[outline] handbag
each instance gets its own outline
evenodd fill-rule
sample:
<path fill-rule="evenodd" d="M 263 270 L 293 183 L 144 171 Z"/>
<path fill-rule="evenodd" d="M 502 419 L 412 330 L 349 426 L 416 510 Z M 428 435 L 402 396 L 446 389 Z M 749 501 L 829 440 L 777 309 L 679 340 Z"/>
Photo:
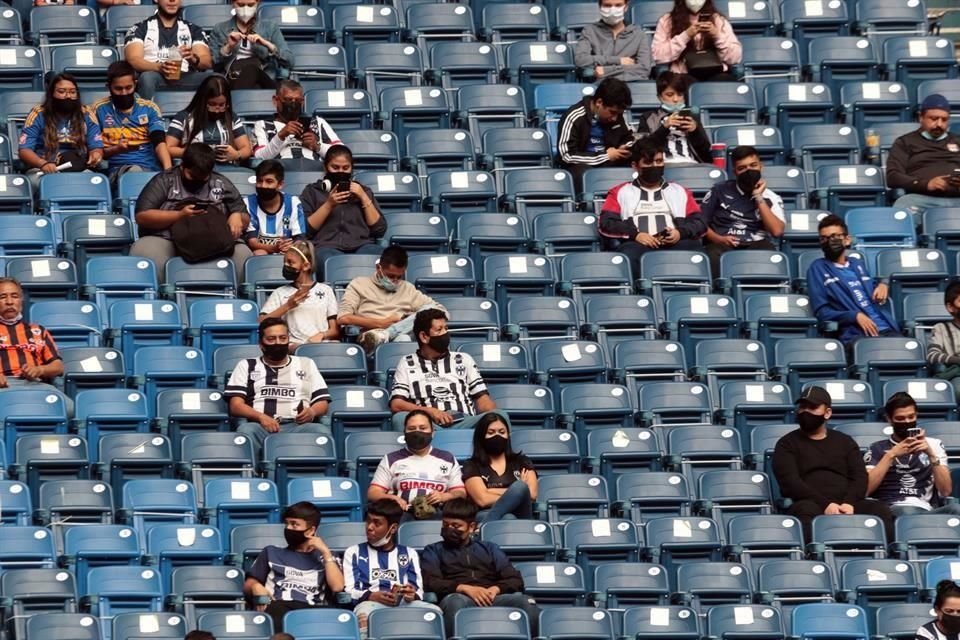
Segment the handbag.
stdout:
<path fill-rule="evenodd" d="M 227 223 L 227 214 L 221 203 L 202 203 L 207 205 L 206 212 L 198 215 L 182 217 L 170 227 L 172 241 L 180 258 L 191 264 L 221 257 L 230 257 L 233 253 L 235 241 Z M 194 200 L 184 200 L 179 203 L 178 209 L 189 204 L 202 204 Z"/>
<path fill-rule="evenodd" d="M 706 80 L 715 75 L 723 72 L 724 66 L 715 49 L 702 49 L 700 50 L 688 50 L 685 55 L 684 59 L 688 74 L 701 81 Z"/>

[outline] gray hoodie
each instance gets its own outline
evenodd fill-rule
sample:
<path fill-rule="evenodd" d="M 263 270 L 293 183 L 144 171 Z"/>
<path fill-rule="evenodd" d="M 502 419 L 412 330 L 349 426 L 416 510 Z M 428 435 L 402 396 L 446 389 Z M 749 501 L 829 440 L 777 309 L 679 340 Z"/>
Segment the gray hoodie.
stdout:
<path fill-rule="evenodd" d="M 627 24 L 617 38 L 613 37 L 611 28 L 601 21 L 584 26 L 574 51 L 576 65 L 582 69 L 591 69 L 599 65 L 604 68 L 603 78 L 615 77 L 626 82 L 649 80 L 652 63 L 651 45 L 647 35 L 641 28 Z M 630 57 L 636 62 L 632 65 L 620 65 L 620 59 L 624 57 Z"/>

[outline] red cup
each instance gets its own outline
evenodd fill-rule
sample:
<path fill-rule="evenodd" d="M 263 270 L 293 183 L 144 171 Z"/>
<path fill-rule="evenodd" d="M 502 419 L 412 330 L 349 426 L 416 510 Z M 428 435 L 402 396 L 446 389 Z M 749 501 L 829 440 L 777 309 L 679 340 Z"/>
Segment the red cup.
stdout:
<path fill-rule="evenodd" d="M 724 143 L 713 143 L 711 146 L 711 155 L 713 164 L 721 170 L 726 170 L 727 162 L 726 153 L 727 145 Z"/>

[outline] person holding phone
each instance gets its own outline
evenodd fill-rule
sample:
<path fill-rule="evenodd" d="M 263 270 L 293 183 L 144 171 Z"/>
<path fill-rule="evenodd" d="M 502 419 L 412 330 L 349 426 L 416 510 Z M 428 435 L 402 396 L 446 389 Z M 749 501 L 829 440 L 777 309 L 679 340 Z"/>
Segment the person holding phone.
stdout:
<path fill-rule="evenodd" d="M 277 114 L 270 120 L 258 120 L 254 126 L 254 154 L 257 159 L 280 159 L 289 170 L 319 170 L 328 150 L 333 146 L 342 144 L 336 133 L 327 121 L 318 116 L 312 116 L 303 113 L 305 98 L 302 86 L 294 80 L 285 79 L 279 82 L 273 100 Z"/>
<path fill-rule="evenodd" d="M 700 81 L 734 80 L 729 68 L 742 62 L 742 46 L 735 34 L 729 20 L 716 9 L 713 0 L 674 0 L 672 11 L 660 17 L 655 31 L 652 46 L 654 65 L 669 65 L 669 70 L 681 74 L 688 74 Z"/>
<path fill-rule="evenodd" d="M 947 454 L 940 440 L 927 437 L 923 429 L 917 426 L 918 414 L 916 400 L 906 392 L 897 392 L 888 399 L 884 408 L 886 419 L 892 428 L 892 433 L 888 438 L 872 443 L 864 459 L 867 466 L 867 495 L 887 504 L 895 516 L 929 513 L 943 513 L 960 515 L 960 504 L 944 504 L 942 499 L 952 495 L 952 479 L 947 463 Z"/>
<path fill-rule="evenodd" d="M 658 76 L 656 82 L 658 96 L 661 102 L 660 108 L 646 112 L 639 119 L 637 129 L 638 136 L 647 136 L 664 149 L 665 163 L 670 164 L 711 163 L 711 143 L 698 117 L 687 104 L 687 94 L 689 83 L 689 77 L 666 70 Z"/>
<path fill-rule="evenodd" d="M 236 165 L 250 158 L 252 154 L 252 147 L 243 123 L 232 111 L 231 89 L 225 78 L 218 75 L 211 75 L 206 78 L 198 89 L 185 110 L 178 113 L 173 117 L 167 130 L 166 144 L 172 158 L 181 158 L 187 145 L 194 142 L 206 143 L 214 149 L 218 165 Z"/>

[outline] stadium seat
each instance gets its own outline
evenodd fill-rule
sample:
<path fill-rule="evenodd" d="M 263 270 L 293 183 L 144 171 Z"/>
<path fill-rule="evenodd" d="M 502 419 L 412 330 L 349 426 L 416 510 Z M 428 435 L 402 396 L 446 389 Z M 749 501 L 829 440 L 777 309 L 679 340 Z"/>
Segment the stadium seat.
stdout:
<path fill-rule="evenodd" d="M 791 145 L 794 164 L 801 166 L 808 174 L 812 174 L 823 166 L 841 164 L 854 164 L 860 161 L 860 144 L 858 132 L 852 126 L 832 124 L 801 124 L 793 127 L 791 134 Z"/>
<path fill-rule="evenodd" d="M 405 29 L 402 34 L 405 40 L 415 42 L 426 51 L 429 44 L 459 39 L 464 42 L 474 41 L 474 18 L 468 5 L 457 3 L 447 7 L 431 7 L 427 4 L 412 4 L 406 9 Z"/>
<path fill-rule="evenodd" d="M 559 549 L 559 537 L 551 524 L 529 520 L 506 519 L 485 522 L 480 528 L 480 539 L 495 542 L 512 561 L 542 561 L 549 562 L 556 561 Z"/>
<path fill-rule="evenodd" d="M 388 225 L 385 241 L 392 246 L 399 246 L 412 253 L 448 253 L 449 235 L 445 219 L 437 214 L 411 212 L 407 213 L 395 213 L 385 215 Z M 425 174 L 426 168 L 420 173 Z"/>
<path fill-rule="evenodd" d="M 400 640 L 407 637 L 414 637 L 426 640 L 444 640 L 443 617 L 432 611 L 426 611 L 412 607 L 397 607 L 390 609 L 382 609 L 372 612 L 368 619 L 368 633 L 370 638 L 379 638 L 383 640 Z"/>
<path fill-rule="evenodd" d="M 119 256 L 127 251 L 134 241 L 133 227 L 127 218 L 111 214 L 98 215 L 70 216 L 63 221 L 63 246 L 66 257 L 73 261 L 79 273 L 84 273 L 87 260 L 92 256 L 103 255 Z M 2 149 L 2 141 L 0 141 L 0 149 Z"/>
<path fill-rule="evenodd" d="M 203 353 L 193 348 L 180 346 L 144 346 L 136 351 L 134 357 L 132 383 L 144 391 L 149 400 L 155 398 L 159 392 L 166 389 L 181 388 L 190 388 L 199 389 L 205 386 L 207 373 Z"/>
<path fill-rule="evenodd" d="M 164 614 L 141 612 L 137 613 L 121 613 L 113 617 L 111 637 L 116 639 L 127 638 L 131 640 L 172 640 L 182 638 L 187 632 L 186 622 L 183 617 L 175 614 Z"/>
<path fill-rule="evenodd" d="M 152 261 L 129 256 L 91 257 L 86 264 L 82 296 L 97 303 L 98 307 L 112 314 L 112 303 L 122 299 L 131 299 L 143 301 L 155 299 L 159 287 L 155 267 Z M 116 326 L 111 316 L 111 327 Z"/>
<path fill-rule="evenodd" d="M 842 215 L 852 208 L 882 206 L 886 203 L 886 190 L 883 173 L 876 167 L 868 165 L 832 165 L 819 167 L 816 171 L 816 187 L 814 204 L 823 207 Z"/>
<path fill-rule="evenodd" d="M 38 256 L 36 261 L 44 266 L 37 266 L 40 273 L 48 272 L 49 278 L 49 268 L 43 269 L 50 263 L 39 256 L 53 256 L 55 252 L 55 229 L 48 218 L 35 216 L 9 216 L 5 216 L 4 235 L 0 242 L 0 255 L 5 257 L 28 256 Z M 0 189 L 0 213 L 28 213 L 27 209 L 32 201 L 29 186 L 17 185 L 17 181 L 22 179 L 17 177 L 10 179 L 4 178 L 0 185 L 7 188 Z"/>
<path fill-rule="evenodd" d="M 926 364 L 923 347 L 915 339 L 897 337 L 874 341 L 858 341 L 854 344 L 852 373 L 858 378 L 867 382 L 874 388 L 879 388 L 882 383 L 897 378 L 926 378 Z"/>
<path fill-rule="evenodd" d="M 885 604 L 876 609 L 876 632 L 892 640 L 905 640 L 915 636 L 917 629 L 936 617 L 936 613 L 929 604 L 912 603 L 908 604 Z"/>
<path fill-rule="evenodd" d="M 170 439 L 174 449 L 175 459 L 180 459 L 181 435 L 186 432 L 208 432 L 213 431 L 226 432 L 229 426 L 227 404 L 220 391 L 175 388 L 162 391 L 156 396 L 156 423 L 161 432 L 166 434 Z"/>
<path fill-rule="evenodd" d="M 797 606 L 792 613 L 792 626 L 791 635 L 802 640 L 807 640 L 823 637 L 825 633 L 835 637 L 838 635 L 853 640 L 865 640 L 869 638 L 868 621 L 865 611 L 860 607 L 848 604 L 830 603 L 810 603 Z"/>
<path fill-rule="evenodd" d="M 696 379 L 709 385 L 715 394 L 726 381 L 737 380 L 764 381 L 767 376 L 767 355 L 763 344 L 752 340 L 720 339 L 702 341 L 697 344 L 695 350 L 695 365 L 692 372 Z"/>
<path fill-rule="evenodd" d="M 798 394 L 805 383 L 818 379 L 842 378 L 845 374 L 846 362 L 842 345 L 837 341 L 818 338 L 788 338 L 777 341 L 774 350 L 774 364 L 773 371 L 778 378 L 786 383 L 794 394 Z"/>
<path fill-rule="evenodd" d="M 496 45 L 500 45 L 515 41 L 546 40 L 549 33 L 549 28 L 547 12 L 543 6 L 527 6 L 508 3 L 492 2 L 475 7 L 474 17 L 482 19 L 478 24 L 478 35 L 483 39 Z"/>
<path fill-rule="evenodd" d="M 804 556 L 804 543 L 800 523 L 796 518 L 782 515 L 751 515 L 736 515 L 727 522 L 726 540 L 730 546 L 730 556 L 748 567 L 755 577 L 760 566 L 772 560 L 801 560 Z"/>
<path fill-rule="evenodd" d="M 276 486 L 270 480 L 246 478 L 213 478 L 205 483 L 203 502 L 204 506 L 203 514 L 206 521 L 217 526 L 225 535 L 229 535 L 234 527 L 246 524 L 269 523 L 280 523 L 280 504 Z"/>
<path fill-rule="evenodd" d="M 32 502 L 28 488 L 24 483 L 10 480 L 0 480 L 0 495 L 2 499 L 0 503 L 0 522 L 6 525 L 12 525 L 27 526 L 31 524 L 33 515 Z"/>
<path fill-rule="evenodd" d="M 526 224 L 523 218 L 514 214 L 484 213 L 464 213 L 457 218 L 455 235 L 457 239 L 452 242 L 454 250 L 463 255 L 468 255 L 474 264 L 481 264 L 484 258 L 493 254 L 523 254 L 529 245 L 529 235 Z"/>
<path fill-rule="evenodd" d="M 732 638 L 746 635 L 756 640 L 782 640 L 785 636 L 781 614 L 776 608 L 763 605 L 720 604 L 712 607 L 707 612 L 707 618 L 706 627 L 708 636 L 720 638 Z"/>
<path fill-rule="evenodd" d="M 173 571 L 180 566 L 222 564 L 225 552 L 221 539 L 221 534 L 217 529 L 206 525 L 192 524 L 169 524 L 157 523 L 147 531 L 147 552 L 156 559 L 156 564 L 166 585 L 170 585 Z"/>
<path fill-rule="evenodd" d="M 687 353 L 691 353 L 700 341 L 719 338 L 736 338 L 739 332 L 739 321 L 734 300 L 728 296 L 712 294 L 708 295 L 684 294 L 676 293 L 665 300 L 665 313 L 662 331 L 668 338 L 682 344 Z"/>
<path fill-rule="evenodd" d="M 822 386 L 831 397 L 832 419 L 834 423 L 854 421 L 868 421 L 874 419 L 878 410 L 874 399 L 873 385 L 855 380 L 836 379 L 832 380 L 812 380 L 803 384 L 801 391 L 809 386 Z"/>
<path fill-rule="evenodd" d="M 700 106 L 699 116 L 705 128 L 722 127 L 728 125 L 750 125 L 758 122 L 758 114 L 757 99 L 750 85 L 739 83 L 709 82 L 698 82 L 691 85 L 689 92 L 689 104 Z"/>
<path fill-rule="evenodd" d="M 237 291 L 236 272 L 230 259 L 212 260 L 190 264 L 178 256 L 167 261 L 165 268 L 165 284 L 161 285 L 161 291 L 164 297 L 176 301 L 182 310 L 188 309 L 193 302 L 205 296 L 215 295 L 226 298 L 236 297 Z"/>
<path fill-rule="evenodd" d="M 797 167 L 788 167 L 766 166 L 763 172 L 763 176 L 768 188 L 774 191 L 781 197 L 786 208 L 806 209 L 808 200 L 808 190 L 806 174 Z"/>
<path fill-rule="evenodd" d="M 90 612 L 98 615 L 104 623 L 119 613 L 128 612 L 151 611 L 157 612 L 162 611 L 164 591 L 161 582 L 160 574 L 152 568 L 133 566 L 100 566 L 89 570 L 87 578 L 87 589 L 82 592 L 81 602 Z"/>
<path fill-rule="evenodd" d="M 812 540 L 808 550 L 811 556 L 829 563 L 840 569 L 848 562 L 857 559 L 882 559 L 886 556 L 887 541 L 882 522 L 876 516 L 853 514 L 849 517 L 839 518 L 835 516 L 823 515 L 815 517 L 812 527 Z"/>
<path fill-rule="evenodd" d="M 721 560 L 721 543 L 720 532 L 715 522 L 707 518 L 685 517 L 658 517 L 646 521 L 646 544 L 652 561 L 661 564 L 667 571 L 671 587 L 674 591 L 677 584 L 677 571 L 680 566 L 693 563 L 716 562 Z"/>
<path fill-rule="evenodd" d="M 805 53 L 811 40 L 824 36 L 844 36 L 849 34 L 850 20 L 846 4 L 841 2 L 838 6 L 834 3 L 805 5 L 803 0 L 785 0 L 780 6 L 780 15 L 785 32 L 798 43 L 801 53 Z"/>
<path fill-rule="evenodd" d="M 29 637 L 36 640 L 98 640 L 100 636 L 100 624 L 96 617 L 87 614 L 73 613 L 38 613 L 26 619 L 22 637 Z M 17 626 L 21 625 L 19 620 Z"/>
<path fill-rule="evenodd" d="M 440 84 L 447 92 L 470 85 L 494 85 L 498 78 L 498 66 L 496 54 L 493 47 L 486 43 L 453 41 L 455 42 L 437 42 L 431 45 L 429 51 L 430 69 L 425 72 L 425 77 L 435 84 Z"/>
<path fill-rule="evenodd" d="M 836 108 L 829 85 L 818 83 L 772 82 L 765 86 L 763 102 L 765 106 L 761 111 L 771 124 L 778 127 L 785 140 L 790 138 L 793 127 L 800 124 L 828 124 L 835 121 Z"/>
<path fill-rule="evenodd" d="M 690 516 L 694 497 L 685 477 L 679 473 L 659 471 L 635 473 L 626 473 L 617 477 L 617 501 L 613 506 L 615 511 L 625 517 L 629 515 L 630 519 L 638 523 L 646 521 L 649 517 L 676 516 Z"/>
<path fill-rule="evenodd" d="M 38 48 L 20 45 L 5 45 L 0 50 L 0 54 L 4 59 L 4 63 L 0 76 L 5 86 L 12 90 L 27 91 L 38 91 L 43 89 L 43 56 Z M 43 7 L 47 9 L 51 7 Z"/>
<path fill-rule="evenodd" d="M 894 302 L 899 304 L 895 311 L 897 317 L 906 317 L 909 309 L 906 304 L 908 294 L 919 293 L 938 293 L 945 289 L 950 277 L 950 271 L 944 254 L 935 249 L 913 249 L 892 248 L 880 250 L 876 255 L 877 263 L 876 275 L 889 284 L 890 296 Z"/>
<path fill-rule="evenodd" d="M 817 320 L 812 314 L 808 297 L 799 295 L 787 295 L 758 293 L 747 297 L 744 306 L 744 327 L 748 336 L 761 342 L 766 348 L 768 355 L 776 349 L 776 345 L 786 339 L 816 338 Z"/>
<path fill-rule="evenodd" d="M 320 608 L 291 611 L 284 618 L 284 630 L 300 640 L 360 640 L 356 617 L 353 613 L 335 609 Z"/>
<path fill-rule="evenodd" d="M 187 333 L 191 338 L 192 344 L 203 352 L 205 360 L 212 369 L 214 352 L 220 347 L 230 345 L 244 345 L 253 343 L 257 341 L 258 311 L 256 305 L 248 301 L 221 299 L 200 299 L 190 304 L 188 313 L 189 323 Z"/>
<path fill-rule="evenodd" d="M 746 567 L 738 563 L 730 562 L 699 562 L 678 566 L 676 587 L 684 603 L 696 609 L 712 610 L 714 606 L 735 604 L 750 605 L 753 596 L 752 581 Z"/>
<path fill-rule="evenodd" d="M 724 424 L 735 427 L 741 434 L 745 434 L 752 427 L 766 424 L 788 422 L 792 420 L 794 406 L 790 389 L 785 385 L 775 381 L 750 382 L 744 381 L 733 381 L 722 385 L 720 392 L 719 414 Z"/>
<path fill-rule="evenodd" d="M 777 81 L 782 78 L 787 78 L 795 82 L 800 81 L 802 69 L 799 48 L 793 40 L 776 36 L 751 36 L 742 38 L 743 53 L 741 62 L 744 79 L 753 86 L 754 90 L 760 92 L 768 83 Z"/>
<path fill-rule="evenodd" d="M 548 257 L 561 257 L 569 253 L 585 253 L 596 252 L 600 250 L 600 243 L 596 235 L 596 217 L 590 213 L 579 216 L 566 213 L 540 213 L 533 219 L 533 236 L 532 245 L 535 249 Z"/>
<path fill-rule="evenodd" d="M 133 479 L 124 484 L 122 495 L 122 508 L 118 509 L 117 519 L 133 526 L 140 534 L 142 543 L 146 546 L 146 534 L 150 528 L 162 523 L 188 525 L 196 522 L 198 510 L 195 491 L 191 483 L 170 479 L 155 479 L 145 480 Z"/>
<path fill-rule="evenodd" d="M 847 123 L 860 130 L 882 123 L 908 122 L 913 109 L 911 95 L 900 82 L 847 82 L 840 88 L 841 104 L 841 118 Z"/>
<path fill-rule="evenodd" d="M 536 34 L 536 39 L 524 38 L 519 42 L 515 41 L 510 44 L 503 42 L 503 68 L 500 75 L 505 82 L 522 87 L 527 99 L 527 108 L 531 110 L 536 106 L 535 90 L 542 86 L 574 82 L 577 76 L 577 68 L 574 62 L 572 46 L 564 43 L 549 42 L 546 35 Z M 500 3 L 486 7 L 485 12 L 495 6 L 498 11 L 504 9 L 514 12 L 519 12 L 522 17 L 530 16 L 534 8 L 543 9 L 536 5 L 528 7 L 519 6 L 508 3 Z M 509 23 L 510 31 L 527 26 L 520 21 Z M 499 29 L 501 37 L 504 24 Z M 496 25 L 489 25 L 491 29 L 496 29 Z M 544 15 L 546 11 L 540 11 L 539 15 Z"/>
<path fill-rule="evenodd" d="M 474 358 L 481 375 L 487 384 L 527 384 L 530 380 L 530 359 L 527 349 L 524 345 L 504 342 L 486 341 L 488 342 L 466 342 L 461 344 L 458 349 Z"/>
<path fill-rule="evenodd" d="M 582 570 L 578 565 L 559 562 L 519 562 L 514 565 L 523 578 L 525 594 L 534 598 L 541 609 L 555 607 L 566 607 L 584 604 L 586 597 L 585 577 Z M 477 639 L 483 636 L 474 635 Z"/>
<path fill-rule="evenodd" d="M 538 383 L 548 385 L 557 396 L 563 386 L 574 383 L 601 383 L 606 380 L 608 368 L 604 352 L 598 344 L 585 341 L 546 341 L 536 345 L 534 351 L 534 366 Z"/>
<path fill-rule="evenodd" d="M 844 36 L 840 37 L 819 38 L 809 43 L 808 65 L 807 72 L 815 82 L 822 82 L 830 86 L 834 92 L 838 92 L 843 83 L 849 81 L 875 81 L 879 79 L 879 63 L 877 50 L 868 38 L 857 36 Z"/>
<path fill-rule="evenodd" d="M 898 518 L 894 521 L 896 542 L 890 547 L 900 559 L 912 561 L 922 561 L 941 556 L 956 556 L 960 547 L 960 521 L 954 516 L 946 514 L 920 514 L 918 515 L 906 515 Z"/>
<path fill-rule="evenodd" d="M 712 139 L 719 143 L 725 144 L 727 149 L 727 173 L 732 175 L 732 164 L 730 158 L 732 152 L 737 146 L 746 145 L 752 146 L 758 151 L 758 156 L 765 164 L 780 165 L 785 164 L 785 152 L 784 139 L 781 132 L 778 128 L 767 125 L 742 125 L 734 127 L 720 127 L 712 130 Z"/>
<path fill-rule="evenodd" d="M 395 8 L 389 7 L 384 10 L 373 9 L 368 5 L 344 5 L 333 7 L 332 16 L 332 31 L 338 44 L 342 45 L 347 49 L 348 55 L 353 54 L 363 43 L 398 43 L 400 38 L 400 22 L 401 18 Z M 363 64 L 358 61 L 358 67 L 365 68 Z"/>
<path fill-rule="evenodd" d="M 593 85 L 576 82 L 566 82 L 562 80 L 554 82 L 538 84 L 528 96 L 533 95 L 533 112 L 536 116 L 536 123 L 549 133 L 551 144 L 555 145 L 557 140 L 557 129 L 559 121 L 563 115 L 571 106 L 594 94 L 595 89 Z"/>
<path fill-rule="evenodd" d="M 443 541 L 440 532 L 440 523 L 434 520 L 415 521 L 402 523 L 397 534 L 397 542 L 402 545 L 414 548 L 424 549 L 427 545 Z"/>
<path fill-rule="evenodd" d="M 36 636 L 32 632 L 29 637 L 42 637 L 50 640 L 82 637 L 97 640 L 99 633 L 95 627 L 96 634 L 80 636 L 79 629 L 74 631 L 59 627 L 54 634 L 42 633 L 44 615 L 56 612 L 73 613 L 77 611 L 77 596 L 74 577 L 70 572 L 60 569 L 50 569 L 11 569 L 0 574 L 0 589 L 4 595 L 5 604 L 4 613 L 12 632 L 19 638 L 27 636 L 27 623 L 32 622 Z M 89 618 L 88 628 L 96 619 Z M 74 616 L 70 616 L 71 622 L 78 623 Z"/>
<path fill-rule="evenodd" d="M 922 421 L 933 420 L 955 420 L 957 416 L 957 409 L 955 392 L 949 383 L 935 378 L 914 378 L 887 382 L 883 387 L 883 398 L 889 398 L 897 392 L 905 392 L 911 395 L 917 403 L 918 418 Z"/>
<path fill-rule="evenodd" d="M 73 347 L 100 347 L 104 324 L 100 310 L 95 304 L 83 301 L 43 299 L 30 305 L 29 314 L 31 323 L 40 324 L 54 335 L 58 349 Z M 32 298 L 33 294 L 24 288 L 25 293 Z"/>
<path fill-rule="evenodd" d="M 322 368 L 324 380 L 330 385 L 353 384 L 362 384 L 366 381 L 367 375 L 366 361 L 361 350 L 357 346 L 333 342 L 302 344 L 297 350 L 296 354 L 301 357 L 309 358 L 317 364 L 318 368 Z"/>
<path fill-rule="evenodd" d="M 588 474 L 548 475 L 540 479 L 536 509 L 543 519 L 552 522 L 565 521 L 575 516 L 606 518 L 609 511 L 609 496 L 605 478 Z"/>
<path fill-rule="evenodd" d="M 338 134 L 342 143 L 350 148 L 353 154 L 354 163 L 353 164 L 354 170 L 376 170 L 397 171 L 400 153 L 399 148 L 398 135 L 391 131 L 376 131 L 370 130 L 348 129 Z"/>
<path fill-rule="evenodd" d="M 643 425 L 648 427 L 681 424 L 700 424 L 707 425 L 712 423 L 712 406 L 710 388 L 699 382 L 650 382 L 639 387 L 638 416 Z"/>
<path fill-rule="evenodd" d="M 721 255 L 719 263 L 720 271 L 717 281 L 718 288 L 735 299 L 742 313 L 746 299 L 760 293 L 790 293 L 790 275 L 789 262 L 785 254 L 774 251 L 753 250 L 749 251 L 730 251 Z"/>
<path fill-rule="evenodd" d="M 288 43 L 319 43 L 324 42 L 325 30 L 325 17 L 321 8 L 274 3 L 268 3 L 261 6 L 259 12 L 260 18 L 272 21 L 279 26 L 281 32 Z M 341 71 L 344 65 L 340 65 Z"/>
<path fill-rule="evenodd" d="M 699 476 L 709 470 L 725 469 L 738 470 L 742 468 L 742 449 L 738 433 L 732 429 L 716 426 L 699 425 L 697 426 L 678 426 L 670 429 L 667 435 L 667 454 L 665 463 L 669 469 L 683 473 L 692 483 L 699 483 Z"/>
<path fill-rule="evenodd" d="M 867 560 L 850 560 L 843 565 L 840 572 L 840 586 L 848 602 L 855 603 L 865 608 L 887 603 L 918 602 L 918 585 L 915 578 L 913 565 L 893 559 L 869 559 Z"/>
<path fill-rule="evenodd" d="M 166 437 L 157 434 L 151 435 L 144 433 L 108 433 L 100 437 L 97 457 L 99 461 L 95 467 L 98 477 L 109 482 L 115 494 L 121 495 L 123 484 L 129 479 L 169 478 L 173 477 L 173 458 L 171 443 Z"/>
<path fill-rule="evenodd" d="M 413 129 L 406 135 L 405 152 L 401 160 L 403 170 L 416 173 L 424 182 L 428 171 L 438 169 L 469 171 L 476 168 L 474 161 L 475 143 L 469 132 L 463 130 L 447 129 Z"/>
<path fill-rule="evenodd" d="M 645 341 L 625 341 L 614 348 L 614 381 L 627 385 L 634 394 L 640 381 L 685 381 L 687 365 L 683 346 L 676 342 L 664 340 L 649 340 Z"/>
<path fill-rule="evenodd" d="M 127 432 L 135 431 L 145 433 L 149 430 L 149 419 L 146 399 L 141 393 L 122 389 L 90 389 L 78 392 L 75 397 L 75 424 L 78 429 L 94 447 L 99 440 L 101 432 L 112 432 L 116 431 Z"/>
<path fill-rule="evenodd" d="M 663 448 L 654 431 L 648 429 L 632 428 L 605 427 L 592 429 L 587 433 L 587 465 L 592 472 L 603 474 L 612 485 L 621 474 L 641 471 L 653 472 L 661 468 L 660 462 L 663 455 Z"/>
<path fill-rule="evenodd" d="M 577 434 L 582 448 L 587 444 L 589 433 L 597 429 L 630 429 L 634 423 L 634 409 L 629 390 L 625 386 L 600 383 L 570 381 L 573 384 L 558 385 L 555 393 L 560 392 L 560 423 Z M 537 347 L 539 352 L 556 344 L 561 350 L 566 346 L 578 343 L 547 343 Z M 569 348 L 566 355 L 571 355 Z"/>
<path fill-rule="evenodd" d="M 388 430 L 390 422 L 389 394 L 387 390 L 379 387 L 358 385 L 330 387 L 330 404 L 326 415 L 330 421 L 336 443 L 343 443 L 346 434 L 368 430 Z"/>
<path fill-rule="evenodd" d="M 219 638 L 228 638 L 236 640 L 268 640 L 273 634 L 274 629 L 271 617 L 263 613 L 249 611 L 245 612 L 233 611 L 216 611 L 206 613 L 197 621 L 197 625 L 201 628 L 215 634 Z"/>
<path fill-rule="evenodd" d="M 639 640 L 653 640 L 667 634 L 674 640 L 697 640 L 701 635 L 698 615 L 693 609 L 683 606 L 666 606 L 644 605 L 630 608 L 624 612 L 623 627 L 626 632 Z"/>
<path fill-rule="evenodd" d="M 230 532 L 230 554 L 228 558 L 229 565 L 248 569 L 265 546 L 270 545 L 282 547 L 286 545 L 283 532 L 285 527 L 281 524 L 255 524 L 237 526 Z M 335 545 L 330 542 L 331 538 L 325 532 L 320 535 L 335 549 Z"/>
<path fill-rule="evenodd" d="M 6 444 L 6 457 L 8 461 L 14 461 L 16 452 L 17 439 L 28 434 L 57 436 L 67 433 L 66 396 L 56 391 L 21 387 L 7 390 L 3 394 L 3 402 L 0 406 L 0 417 L 4 429 L 3 440 Z M 52 443 L 48 448 L 53 449 Z"/>
<path fill-rule="evenodd" d="M 362 505 L 358 483 L 350 479 L 344 478 L 320 478 L 315 476 L 308 478 L 294 478 L 289 481 L 287 491 L 287 500 L 290 504 L 304 500 L 314 503 L 324 514 L 324 521 L 329 522 L 336 522 L 359 521 L 361 517 L 361 509 Z"/>
<path fill-rule="evenodd" d="M 424 63 L 421 50 L 415 46 L 388 40 L 381 34 L 356 46 L 353 57 L 350 53 L 351 45 L 346 46 L 348 58 L 353 58 L 355 63 L 350 74 L 355 86 L 365 89 L 375 101 L 382 90 L 388 87 L 417 87 L 423 84 L 422 77 L 424 69 Z M 392 15 L 398 15 L 391 7 Z"/>
<path fill-rule="evenodd" d="M 181 566 L 173 570 L 171 577 L 168 605 L 178 612 L 182 612 L 188 621 L 195 621 L 207 612 L 216 611 L 242 611 L 245 605 L 243 591 L 243 573 L 235 567 L 201 566 Z"/>
<path fill-rule="evenodd" d="M 652 296 L 658 309 L 664 309 L 664 299 L 678 293 L 710 293 L 712 285 L 709 263 L 705 255 L 699 252 L 676 251 L 650 252 L 643 255 L 640 263 L 641 267 L 637 287 L 639 293 Z"/>
<path fill-rule="evenodd" d="M 383 129 L 393 132 L 403 142 L 412 131 L 436 128 L 449 128 L 451 109 L 446 93 L 442 89 L 422 87 L 389 87 L 382 90 L 379 96 L 379 113 L 377 118 Z M 400 150 L 405 153 L 408 147 L 404 146 Z"/>
<path fill-rule="evenodd" d="M 478 84 L 468 84 L 457 89 L 457 109 L 453 119 L 454 124 L 460 128 L 469 130 L 475 141 L 483 139 L 486 131 L 495 128 L 522 128 L 526 126 L 526 109 L 524 95 L 521 88 L 510 85 Z M 466 47 L 478 48 L 482 51 L 486 45 L 465 44 Z"/>
<path fill-rule="evenodd" d="M 9 259 L 6 264 L 6 275 L 16 279 L 20 282 L 26 298 L 24 305 L 25 310 L 29 310 L 34 302 L 43 301 L 61 301 L 74 298 L 78 283 L 75 265 L 68 260 L 57 258 L 37 256 L 32 258 L 22 257 Z"/>
<path fill-rule="evenodd" d="M 39 488 L 39 501 L 35 498 L 32 504 L 39 505 L 34 517 L 38 522 L 49 526 L 55 536 L 58 549 L 63 547 L 63 531 L 73 525 L 106 524 L 112 522 L 114 502 L 112 492 L 109 486 L 99 481 L 70 479 L 62 480 L 55 479 L 45 481 Z"/>
<path fill-rule="evenodd" d="M 565 608 L 558 607 L 545 609 L 541 612 L 540 621 L 540 636 L 548 640 L 561 640 L 572 636 L 585 640 L 612 640 L 614 636 L 612 616 L 603 610 L 582 607 Z"/>
<path fill-rule="evenodd" d="M 305 97 L 305 112 L 322 117 L 337 130 L 354 129 L 369 129 L 373 127 L 373 102 L 369 93 L 359 89 L 352 90 L 338 89 L 314 89 L 306 92 Z M 343 67 L 338 67 L 333 73 L 342 73 Z"/>
<path fill-rule="evenodd" d="M 31 568 L 53 568 L 57 567 L 54 538 L 49 531 L 41 527 L 27 526 L 10 526 L 5 528 L 4 535 L 4 544 L 0 552 L 0 570 Z"/>

